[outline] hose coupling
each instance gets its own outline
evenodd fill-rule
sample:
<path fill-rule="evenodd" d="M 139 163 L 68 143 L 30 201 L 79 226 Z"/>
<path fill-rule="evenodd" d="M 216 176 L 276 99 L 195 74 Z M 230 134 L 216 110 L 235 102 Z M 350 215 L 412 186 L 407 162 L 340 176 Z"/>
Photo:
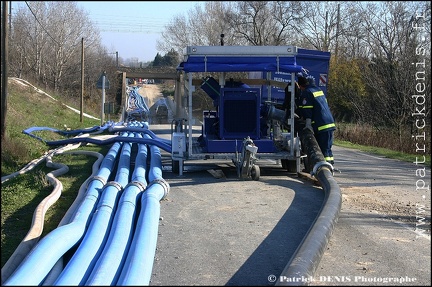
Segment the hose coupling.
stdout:
<path fill-rule="evenodd" d="M 113 186 L 117 188 L 119 190 L 117 191 L 121 191 L 123 188 L 123 187 L 119 182 L 115 181 L 110 181 L 105 185 L 108 186 Z"/>
<path fill-rule="evenodd" d="M 167 197 L 167 196 L 169 192 L 170 186 L 164 179 L 158 178 L 151 182 L 149 186 L 153 185 L 154 184 L 158 184 L 162 186 L 164 190 L 164 194 L 161 200 Z"/>
<path fill-rule="evenodd" d="M 95 177 L 94 175 L 91 179 L 91 180 L 88 181 L 87 187 L 89 186 L 90 182 L 94 181 L 92 180 L 97 180 L 101 182 L 103 185 L 104 187 L 107 183 L 106 179 L 100 176 L 96 175 Z"/>
<path fill-rule="evenodd" d="M 146 189 L 147 185 L 144 183 L 140 181 L 132 181 L 128 183 L 125 188 L 129 187 L 130 186 L 135 186 L 139 188 L 140 192 L 142 192 Z"/>
<path fill-rule="evenodd" d="M 334 168 L 329 162 L 325 161 L 320 161 L 315 164 L 311 173 L 312 176 L 314 176 L 324 167 L 328 167 L 333 175 L 334 175 Z"/>

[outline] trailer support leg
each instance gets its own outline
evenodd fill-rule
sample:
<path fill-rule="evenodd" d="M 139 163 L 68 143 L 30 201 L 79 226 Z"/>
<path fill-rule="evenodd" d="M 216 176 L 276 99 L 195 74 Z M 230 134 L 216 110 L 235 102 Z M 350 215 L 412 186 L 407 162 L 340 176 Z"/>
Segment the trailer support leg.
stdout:
<path fill-rule="evenodd" d="M 258 148 L 249 137 L 244 139 L 243 144 L 242 150 L 241 157 L 237 163 L 238 171 L 238 176 L 243 179 L 250 176 L 254 180 L 258 180 L 260 175 L 260 171 L 259 167 L 255 164 L 256 160 L 256 155 Z"/>

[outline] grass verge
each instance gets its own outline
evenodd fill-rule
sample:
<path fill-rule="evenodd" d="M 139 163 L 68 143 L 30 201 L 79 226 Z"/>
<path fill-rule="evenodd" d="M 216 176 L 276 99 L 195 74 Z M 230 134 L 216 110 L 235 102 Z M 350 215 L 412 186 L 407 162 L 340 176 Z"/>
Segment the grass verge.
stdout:
<path fill-rule="evenodd" d="M 409 154 L 396 151 L 384 148 L 377 147 L 371 146 L 366 146 L 358 144 L 352 143 L 348 141 L 335 140 L 333 144 L 342 147 L 350 148 L 377 155 L 383 156 L 387 158 L 395 159 L 407 162 L 415 163 L 417 157 L 419 162 L 424 160 L 425 167 L 426 166 L 431 167 L 431 155 L 417 154 L 418 155 L 413 154 Z M 423 158 L 424 155 L 424 159 Z"/>

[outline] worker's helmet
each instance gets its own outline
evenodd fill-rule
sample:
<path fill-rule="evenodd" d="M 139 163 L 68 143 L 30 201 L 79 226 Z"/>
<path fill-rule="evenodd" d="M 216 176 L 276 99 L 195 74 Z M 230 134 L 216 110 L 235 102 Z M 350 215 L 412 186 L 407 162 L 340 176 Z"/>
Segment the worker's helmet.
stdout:
<path fill-rule="evenodd" d="M 302 87 L 306 86 L 308 83 L 307 78 L 302 75 L 297 75 L 297 81 L 299 86 Z"/>
<path fill-rule="evenodd" d="M 304 68 L 302 68 L 302 72 L 297 73 L 298 82 L 299 86 L 314 85 L 315 85 L 315 78 L 311 75 L 310 75 L 308 70 Z"/>

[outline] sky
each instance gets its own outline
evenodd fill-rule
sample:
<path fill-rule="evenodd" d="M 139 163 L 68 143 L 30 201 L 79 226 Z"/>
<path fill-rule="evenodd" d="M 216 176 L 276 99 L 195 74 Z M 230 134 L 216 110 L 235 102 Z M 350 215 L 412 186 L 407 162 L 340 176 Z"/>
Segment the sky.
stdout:
<path fill-rule="evenodd" d="M 100 28 L 102 43 L 107 49 L 109 53 L 114 53 L 118 52 L 118 56 L 125 60 L 129 58 L 138 58 L 139 62 L 153 61 L 157 53 L 159 53 L 164 56 L 165 52 L 156 50 L 156 42 L 160 37 L 165 25 L 169 23 L 174 17 L 180 15 L 187 16 L 189 11 L 195 7 L 200 2 L 196 1 L 107 1 L 100 2 L 90 1 L 77 1 L 77 5 L 89 13 L 90 19 Z"/>
<path fill-rule="evenodd" d="M 138 58 L 138 62 L 144 62 L 153 61 L 158 52 L 163 56 L 165 52 L 157 50 L 156 43 L 164 29 L 164 26 L 170 23 L 175 16 L 181 15 L 187 17 L 189 11 L 193 9 L 196 5 L 201 5 L 206 1 L 101 1 L 76 1 L 78 6 L 88 13 L 89 18 L 100 29 L 100 33 L 103 45 L 107 48 L 108 52 L 114 54 L 118 51 L 118 56 L 125 60 L 132 58 Z M 17 5 L 26 5 L 24 1 L 11 1 L 12 9 Z"/>

